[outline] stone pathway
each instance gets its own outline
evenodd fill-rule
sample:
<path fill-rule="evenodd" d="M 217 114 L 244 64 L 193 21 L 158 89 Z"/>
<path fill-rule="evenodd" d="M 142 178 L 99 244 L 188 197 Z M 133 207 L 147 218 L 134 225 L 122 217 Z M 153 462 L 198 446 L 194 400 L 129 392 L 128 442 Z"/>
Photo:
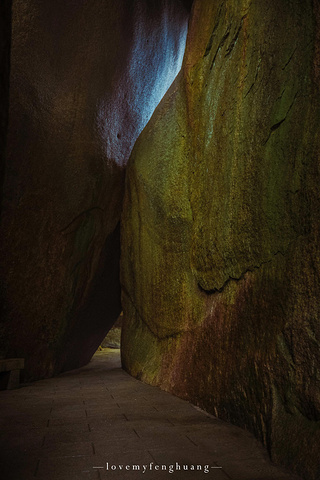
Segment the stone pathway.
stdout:
<path fill-rule="evenodd" d="M 205 414 L 186 402 L 156 388 L 144 384 L 132 378 L 120 368 L 119 351 L 107 349 L 96 354 L 88 366 L 48 380 L 40 381 L 17 390 L 0 392 L 0 465 L 1 477 L 5 480 L 88 480 L 139 479 L 154 480 L 171 478 L 177 480 L 199 479 L 228 480 L 300 480 L 291 474 L 271 463 L 265 451 L 249 433 Z"/>

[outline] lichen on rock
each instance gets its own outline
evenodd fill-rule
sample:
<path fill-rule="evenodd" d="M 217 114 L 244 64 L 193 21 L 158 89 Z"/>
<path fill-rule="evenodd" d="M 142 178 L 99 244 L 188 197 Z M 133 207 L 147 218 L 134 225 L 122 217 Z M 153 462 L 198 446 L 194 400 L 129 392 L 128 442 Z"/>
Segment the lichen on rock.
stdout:
<path fill-rule="evenodd" d="M 122 333 L 122 357 L 124 367 L 134 375 L 189 400 L 219 416 L 251 430 L 268 448 L 273 459 L 314 480 L 319 476 L 318 452 L 320 447 L 319 417 L 320 413 L 319 358 L 320 325 L 319 264 L 319 137 L 320 104 L 318 68 L 319 25 L 316 2 L 248 2 L 196 0 L 193 7 L 182 71 L 136 143 L 128 167 L 122 226 L 122 295 L 125 321 Z"/>

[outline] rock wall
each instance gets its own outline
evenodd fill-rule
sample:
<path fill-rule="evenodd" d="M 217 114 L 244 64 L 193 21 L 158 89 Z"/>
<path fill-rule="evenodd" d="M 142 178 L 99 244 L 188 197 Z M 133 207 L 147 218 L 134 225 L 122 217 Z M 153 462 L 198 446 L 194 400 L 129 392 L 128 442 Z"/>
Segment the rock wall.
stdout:
<path fill-rule="evenodd" d="M 267 445 L 273 459 L 300 473 L 306 479 L 319 479 L 320 417 L 320 335 L 319 166 L 320 118 L 319 73 L 320 9 L 318 1 L 224 1 L 196 0 L 191 15 L 185 58 L 181 72 L 136 143 L 128 166 L 123 216 L 121 281 L 125 322 L 122 331 L 122 360 L 125 369 L 138 378 L 181 396 L 224 419 L 249 429 Z"/>
<path fill-rule="evenodd" d="M 38 378 L 87 363 L 121 311 L 119 275 L 119 223 L 123 194 L 125 166 L 135 140 L 180 68 L 184 50 L 189 12 L 180 0 L 147 1 L 103 0 L 68 2 L 60 0 L 15 0 L 13 10 L 10 104 L 10 118 L 8 134 L 2 222 L 0 282 L 3 301 L 1 355 L 25 357 L 27 378 Z"/>
<path fill-rule="evenodd" d="M 12 0 L 3 0 L 0 5 L 0 99 L 1 103 L 0 118 L 0 213 L 1 211 L 2 190 L 4 177 L 6 143 L 8 120 L 9 98 L 9 86 L 10 64 L 11 32 L 11 18 Z"/>
<path fill-rule="evenodd" d="M 11 32 L 11 22 L 12 0 L 6 0 L 0 3 L 0 106 L 1 104 L 0 111 L 0 214 L 1 216 L 2 202 L 2 194 L 5 169 L 5 156 L 7 136 L 9 101 L 9 87 L 10 65 Z M 0 346 L 0 359 L 7 346 L 7 337 L 4 326 L 0 320 Z M 2 300 L 0 291 L 0 301 Z"/>

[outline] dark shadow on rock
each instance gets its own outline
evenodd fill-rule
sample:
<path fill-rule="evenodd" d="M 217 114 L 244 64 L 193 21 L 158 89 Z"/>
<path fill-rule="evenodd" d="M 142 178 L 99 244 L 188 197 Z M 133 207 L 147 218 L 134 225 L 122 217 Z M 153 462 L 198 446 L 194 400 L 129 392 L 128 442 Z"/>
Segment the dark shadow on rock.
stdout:
<path fill-rule="evenodd" d="M 101 341 L 117 319 L 121 311 L 121 298 L 119 274 L 120 242 L 120 224 L 107 239 L 101 255 L 100 268 L 93 283 L 85 305 L 80 310 L 73 312 L 76 319 L 67 335 L 66 345 L 61 355 L 62 361 L 60 370 L 63 371 L 78 368 L 88 363 L 99 346 Z M 95 326 L 94 336 L 92 332 L 92 325 L 93 321 Z"/>

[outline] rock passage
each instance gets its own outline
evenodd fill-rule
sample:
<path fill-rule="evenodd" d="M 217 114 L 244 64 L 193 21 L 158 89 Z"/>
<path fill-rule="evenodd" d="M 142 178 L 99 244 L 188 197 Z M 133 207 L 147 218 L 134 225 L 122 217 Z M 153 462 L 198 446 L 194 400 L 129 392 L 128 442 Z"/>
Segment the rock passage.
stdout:
<path fill-rule="evenodd" d="M 0 461 L 3 478 L 7 480 L 69 480 L 146 479 L 150 480 L 172 478 L 180 480 L 209 478 L 215 480 L 300 480 L 271 463 L 264 449 L 251 434 L 203 413 L 189 403 L 159 389 L 145 384 L 131 377 L 120 368 L 119 351 L 106 349 L 97 353 L 89 365 L 81 369 L 47 380 L 40 381 L 15 391 L 5 391 L 0 393 Z"/>

